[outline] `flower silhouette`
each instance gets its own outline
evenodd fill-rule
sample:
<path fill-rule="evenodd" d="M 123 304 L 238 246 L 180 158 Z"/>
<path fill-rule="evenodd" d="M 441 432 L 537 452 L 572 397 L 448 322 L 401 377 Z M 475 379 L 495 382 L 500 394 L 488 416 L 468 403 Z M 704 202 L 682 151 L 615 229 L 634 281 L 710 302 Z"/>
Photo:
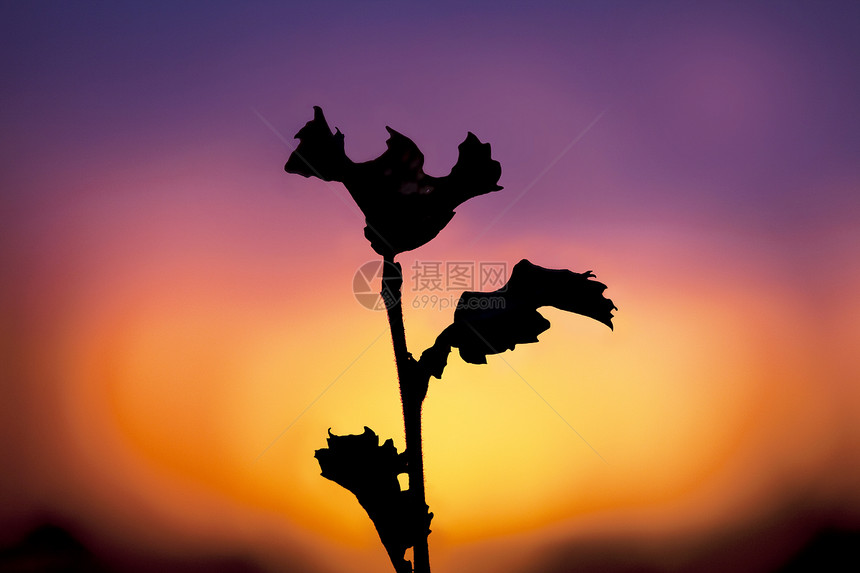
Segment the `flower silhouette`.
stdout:
<path fill-rule="evenodd" d="M 286 163 L 285 170 L 290 173 L 343 183 L 365 216 L 366 222 L 365 235 L 374 250 L 385 258 L 393 259 L 396 254 L 417 248 L 433 239 L 454 216 L 454 208 L 473 197 L 502 189 L 497 183 L 501 173 L 500 164 L 491 158 L 490 144 L 481 143 L 471 131 L 459 146 L 459 158 L 448 176 L 434 177 L 423 172 L 424 156 L 413 141 L 389 127 L 386 152 L 369 162 L 355 163 L 345 155 L 344 136 L 339 130 L 332 134 L 320 107 L 314 106 L 314 117 L 294 136 L 301 141 Z"/>
<path fill-rule="evenodd" d="M 314 107 L 314 117 L 296 135 L 300 143 L 285 163 L 286 172 L 343 183 L 366 218 L 365 235 L 374 250 L 383 257 L 382 292 L 390 328 L 403 413 L 405 450 L 399 454 L 390 438 L 381 444 L 378 436 L 366 426 L 362 434 L 337 436 L 329 432 L 327 446 L 315 452 L 323 476 L 352 492 L 370 517 L 397 573 L 430 573 L 428 538 L 432 516 L 426 501 L 421 413 L 431 377 L 441 378 L 452 348 L 458 348 L 462 359 L 473 364 L 487 363 L 486 356 L 514 348 L 518 344 L 538 342 L 538 336 L 551 325 L 536 309 L 547 305 L 590 317 L 612 328 L 614 303 L 603 295 L 607 285 L 593 280 L 594 274 L 542 268 L 523 259 L 513 269 L 507 284 L 495 292 L 463 292 L 451 323 L 417 361 L 408 350 L 400 298 L 403 280 L 401 265 L 393 260 L 397 254 L 419 247 L 434 238 L 454 216 L 454 209 L 469 198 L 503 189 L 497 184 L 502 171 L 499 163 L 491 158 L 490 144 L 481 143 L 471 131 L 459 146 L 459 157 L 448 176 L 434 177 L 423 172 L 424 156 L 413 141 L 390 128 L 385 153 L 370 161 L 355 164 L 345 153 L 343 133 L 331 131 L 320 107 Z M 397 477 L 405 473 L 409 482 L 403 490 Z M 406 556 L 411 547 L 412 563 Z"/>

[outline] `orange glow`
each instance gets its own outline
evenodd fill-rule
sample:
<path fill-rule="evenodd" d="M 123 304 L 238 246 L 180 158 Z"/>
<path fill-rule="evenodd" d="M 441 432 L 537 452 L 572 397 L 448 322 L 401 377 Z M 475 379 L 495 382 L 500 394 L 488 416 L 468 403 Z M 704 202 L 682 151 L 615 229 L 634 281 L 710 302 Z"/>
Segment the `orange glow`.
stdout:
<path fill-rule="evenodd" d="M 507 567 L 528 561 L 538 546 L 566 536 L 629 536 L 648 541 L 657 561 L 668 538 L 695 548 L 713 531 L 727 531 L 811 490 L 819 503 L 854 497 L 857 435 L 843 432 L 860 406 L 850 364 L 857 338 L 854 330 L 841 331 L 842 345 L 826 344 L 817 325 L 843 324 L 815 307 L 777 265 L 756 265 L 754 258 L 736 257 L 731 268 L 710 263 L 733 244 L 717 235 L 681 241 L 630 229 L 639 242 L 633 255 L 621 243 L 577 254 L 560 242 L 528 236 L 486 258 L 514 263 L 526 249 L 535 262 L 583 270 L 581 261 L 605 261 L 594 269 L 619 307 L 614 332 L 580 317 L 544 308 L 552 326 L 537 343 L 491 358 L 486 366 L 467 365 L 452 353 L 443 381 L 433 380 L 424 411 L 427 493 L 433 511 L 434 551 L 440 564 L 498 560 Z M 356 434 L 365 424 L 403 449 L 401 413 L 385 316 L 359 306 L 350 293 L 352 273 L 365 261 L 361 244 L 334 254 L 331 261 L 304 259 L 300 270 L 277 267 L 277 254 L 239 251 L 223 259 L 201 255 L 210 248 L 192 244 L 167 254 L 132 230 L 133 261 L 102 246 L 76 262 L 83 269 L 59 296 L 51 286 L 63 267 L 44 272 L 43 290 L 34 294 L 56 306 L 31 336 L 29 377 L 56 381 L 60 393 L 32 407 L 57 414 L 47 435 L 57 435 L 55 462 L 69 474 L 61 488 L 45 475 L 42 485 L 71 508 L 91 504 L 106 537 L 131 530 L 143 546 L 176 549 L 216 541 L 260 549 L 254 532 L 278 530 L 263 551 L 273 563 L 286 544 L 329 556 L 335 566 L 361 556 L 361 572 L 387 566 L 371 524 L 351 495 L 321 477 L 312 452 L 325 444 L 326 430 Z M 414 308 L 409 297 L 404 300 L 408 339 L 418 354 L 451 319 L 451 310 Z M 457 249 L 457 232 L 425 256 Z M 500 550 L 495 539 L 514 534 L 519 541 Z M 852 274 L 844 278 L 845 296 L 860 279 Z M 851 303 L 839 312 L 856 315 L 860 308 Z M 61 493 L 70 488 L 78 492 L 72 503 Z M 408 270 L 417 253 L 401 261 Z M 838 465 L 852 471 L 828 472 Z"/>
<path fill-rule="evenodd" d="M 678 511 L 649 515 L 650 528 L 728 515 L 715 499 L 736 500 L 775 485 L 772 464 L 785 465 L 785 475 L 808 476 L 826 463 L 828 434 L 826 397 L 811 395 L 802 382 L 808 374 L 795 318 L 783 312 L 795 304 L 791 294 L 766 276 L 747 276 L 740 282 L 720 269 L 685 259 L 693 250 L 668 251 L 658 243 L 649 249 L 653 261 L 661 251 L 664 262 L 644 273 L 621 252 L 602 252 L 599 259 L 614 262 L 598 276 L 612 285 L 608 293 L 620 306 L 614 333 L 578 317 L 550 309 L 545 312 L 553 325 L 537 343 L 491 359 L 487 366 L 466 365 L 452 354 L 443 382 L 434 381 L 425 408 L 425 439 L 428 497 L 436 514 L 434 532 L 449 543 L 457 544 L 535 529 L 577 515 L 678 505 Z M 190 260 L 175 260 L 173 275 L 134 281 L 86 304 L 89 313 L 65 318 L 68 383 L 63 403 L 70 429 L 90 454 L 117 447 L 149 466 L 240 504 L 289 517 L 291 521 L 356 548 L 374 545 L 374 534 L 362 511 L 349 495 L 321 477 L 312 452 L 323 445 L 327 429 L 352 434 L 367 425 L 402 448 L 401 421 L 385 315 L 364 309 L 351 298 L 348 273 L 332 268 L 308 268 L 314 278 L 282 299 L 254 283 L 255 267 L 270 263 L 245 259 L 249 280 L 212 281 L 207 278 L 226 271 L 226 262 L 202 267 Z M 450 317 L 450 311 L 412 309 L 406 306 L 409 340 L 428 343 Z M 786 448 L 786 415 L 804 430 L 791 438 L 792 450 L 801 445 L 808 457 L 791 456 Z M 546 245 L 544 255 L 554 261 L 570 255 Z M 184 497 L 160 501 L 176 508 L 190 503 Z M 750 462 L 742 473 L 730 469 L 739 457 Z M 700 499 L 702 488 L 723 492 Z M 683 263 L 683 274 L 664 271 Z"/>

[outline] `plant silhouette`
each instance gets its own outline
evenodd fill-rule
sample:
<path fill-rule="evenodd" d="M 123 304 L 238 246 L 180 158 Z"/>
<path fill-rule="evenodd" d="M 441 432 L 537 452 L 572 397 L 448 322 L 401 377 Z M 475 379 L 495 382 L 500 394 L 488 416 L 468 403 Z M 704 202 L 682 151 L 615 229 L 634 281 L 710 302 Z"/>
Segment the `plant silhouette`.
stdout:
<path fill-rule="evenodd" d="M 606 285 L 593 280 L 594 274 L 542 268 L 524 259 L 516 264 L 506 285 L 494 292 L 463 292 L 451 323 L 417 361 L 407 349 L 401 302 L 402 271 L 394 256 L 432 241 L 454 216 L 454 208 L 470 198 L 503 189 L 497 183 L 502 171 L 499 163 L 491 158 L 491 148 L 470 132 L 459 148 L 459 158 L 448 176 L 434 177 L 423 173 L 424 156 L 411 140 L 390 128 L 386 151 L 374 160 L 356 164 L 345 155 L 343 133 L 331 131 L 320 107 L 314 107 L 314 117 L 295 136 L 301 141 L 284 166 L 287 172 L 344 184 L 366 218 L 365 235 L 374 251 L 383 257 L 382 296 L 390 327 L 403 410 L 406 450 L 399 454 L 390 438 L 380 445 L 378 436 L 367 426 L 361 435 L 329 435 L 326 448 L 315 451 L 323 476 L 351 491 L 372 520 L 397 573 L 430 573 L 428 541 L 432 516 L 425 498 L 421 426 L 421 409 L 432 376 L 440 380 L 452 348 L 457 348 L 464 362 L 486 364 L 486 356 L 514 349 L 517 344 L 538 342 L 537 336 L 551 325 L 536 309 L 547 305 L 595 319 L 612 328 L 614 304 L 603 295 Z M 397 475 L 408 474 L 408 489 L 401 491 Z M 406 549 L 413 548 L 413 563 L 405 558 Z"/>

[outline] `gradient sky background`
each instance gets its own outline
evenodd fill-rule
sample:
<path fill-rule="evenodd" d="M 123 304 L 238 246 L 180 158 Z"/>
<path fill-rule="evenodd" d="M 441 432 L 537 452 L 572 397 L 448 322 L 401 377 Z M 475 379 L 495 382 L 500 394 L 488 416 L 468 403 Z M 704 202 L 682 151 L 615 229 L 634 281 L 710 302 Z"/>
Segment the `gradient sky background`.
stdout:
<path fill-rule="evenodd" d="M 549 267 L 594 271 L 618 306 L 615 332 L 577 315 L 546 311 L 553 325 L 540 341 L 473 367 L 453 355 L 443 381 L 433 381 L 424 409 L 427 494 L 434 517 L 430 553 L 435 572 L 632 571 L 771 571 L 822 527 L 860 528 L 860 298 L 860 6 L 855 2 L 634 2 L 460 3 L 392 3 L 102 3 L 2 2 L 0 140 L 0 457 L 0 547 L 10 546 L 43 521 L 64 525 L 106 562 L 123 570 L 174 569 L 385 572 L 390 566 L 368 518 L 348 492 L 320 477 L 313 451 L 325 445 L 326 430 L 357 434 L 365 424 L 404 447 L 393 359 L 384 315 L 362 308 L 350 294 L 353 272 L 374 257 L 344 190 L 282 172 L 293 136 L 320 104 L 356 161 L 382 153 L 388 124 L 420 145 L 430 174 L 446 175 L 468 130 L 492 144 L 506 190 L 469 201 L 434 242 L 400 257 L 405 269 L 417 261 L 531 261 Z M 421 292 L 404 293 L 409 349 L 419 354 L 451 319 L 451 310 L 416 308 Z"/>

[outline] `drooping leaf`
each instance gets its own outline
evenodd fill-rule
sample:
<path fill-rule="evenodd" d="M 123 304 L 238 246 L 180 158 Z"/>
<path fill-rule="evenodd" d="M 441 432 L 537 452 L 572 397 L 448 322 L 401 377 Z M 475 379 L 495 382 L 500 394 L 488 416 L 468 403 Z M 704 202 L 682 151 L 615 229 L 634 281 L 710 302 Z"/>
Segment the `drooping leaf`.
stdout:
<path fill-rule="evenodd" d="M 431 514 L 426 512 L 426 506 L 421 514 L 415 511 L 409 491 L 401 491 L 397 475 L 407 472 L 405 456 L 397 452 L 392 440 L 388 439 L 380 446 L 378 436 L 366 426 L 362 434 L 340 436 L 329 433 L 327 441 L 328 447 L 317 450 L 315 454 L 320 466 L 322 476 L 342 486 L 354 494 L 373 522 L 397 572 L 412 572 L 411 564 L 404 557 L 406 549 L 413 546 L 419 535 L 428 536 Z M 423 519 L 416 519 L 416 515 L 423 515 Z"/>
<path fill-rule="evenodd" d="M 538 342 L 538 335 L 550 327 L 550 322 L 536 310 L 543 306 L 550 306 L 592 318 L 612 328 L 612 311 L 617 309 L 603 294 L 607 286 L 595 280 L 592 272 L 578 273 L 567 270 L 546 269 L 523 259 L 514 266 L 511 276 L 505 286 L 494 292 L 465 292 L 459 299 L 453 322 L 437 339 L 436 343 L 423 354 L 420 361 L 428 372 L 439 379 L 447 357 L 446 348 L 457 347 L 463 360 L 475 364 L 486 364 L 486 356 L 514 349 L 517 344 Z"/>
<path fill-rule="evenodd" d="M 366 218 L 365 235 L 376 252 L 386 258 L 419 247 L 434 238 L 454 216 L 454 208 L 470 198 L 502 189 L 497 183 L 501 173 L 500 164 L 491 158 L 490 144 L 481 143 L 471 131 L 459 147 L 459 158 L 448 176 L 434 177 L 423 172 L 424 156 L 412 140 L 388 127 L 387 151 L 369 162 L 355 163 L 346 156 L 344 149 L 344 135 L 338 130 L 332 134 L 320 107 L 314 107 L 314 118 L 295 135 L 301 141 L 284 166 L 287 172 L 343 183 Z"/>

